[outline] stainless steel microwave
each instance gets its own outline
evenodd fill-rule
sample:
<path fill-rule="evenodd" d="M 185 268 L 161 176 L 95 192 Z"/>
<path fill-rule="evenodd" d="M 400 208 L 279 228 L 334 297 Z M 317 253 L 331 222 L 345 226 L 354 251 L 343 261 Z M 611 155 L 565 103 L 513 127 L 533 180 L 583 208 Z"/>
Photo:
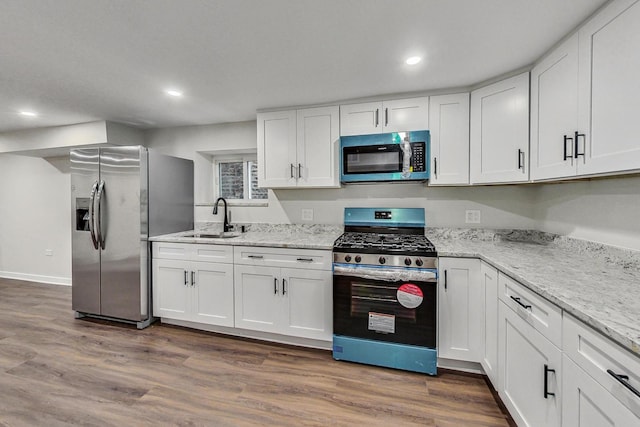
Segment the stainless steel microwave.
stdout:
<path fill-rule="evenodd" d="M 341 183 L 405 181 L 424 181 L 429 179 L 430 173 L 429 169 L 430 135 L 428 130 L 367 135 L 347 136 L 341 137 L 340 144 Z"/>

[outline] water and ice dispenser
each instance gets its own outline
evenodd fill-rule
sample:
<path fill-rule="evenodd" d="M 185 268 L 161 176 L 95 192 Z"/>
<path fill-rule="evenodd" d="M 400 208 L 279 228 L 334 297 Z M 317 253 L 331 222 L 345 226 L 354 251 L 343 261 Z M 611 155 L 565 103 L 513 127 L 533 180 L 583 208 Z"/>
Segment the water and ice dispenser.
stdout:
<path fill-rule="evenodd" d="M 76 198 L 76 210 L 75 208 L 76 227 L 75 229 L 79 231 L 89 231 L 89 225 L 90 217 L 89 212 L 90 198 Z"/>

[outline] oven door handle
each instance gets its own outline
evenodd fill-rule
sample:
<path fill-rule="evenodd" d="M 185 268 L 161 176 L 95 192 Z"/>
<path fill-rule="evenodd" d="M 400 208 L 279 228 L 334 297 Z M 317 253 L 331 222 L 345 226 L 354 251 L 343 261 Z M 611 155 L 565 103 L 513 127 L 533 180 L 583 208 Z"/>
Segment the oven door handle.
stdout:
<path fill-rule="evenodd" d="M 437 283 L 437 271 L 434 269 L 405 269 L 387 268 L 365 267 L 357 267 L 346 265 L 333 264 L 333 274 L 336 276 L 347 276 L 365 279 L 377 280 L 391 282 L 395 282 L 408 280 Z"/>

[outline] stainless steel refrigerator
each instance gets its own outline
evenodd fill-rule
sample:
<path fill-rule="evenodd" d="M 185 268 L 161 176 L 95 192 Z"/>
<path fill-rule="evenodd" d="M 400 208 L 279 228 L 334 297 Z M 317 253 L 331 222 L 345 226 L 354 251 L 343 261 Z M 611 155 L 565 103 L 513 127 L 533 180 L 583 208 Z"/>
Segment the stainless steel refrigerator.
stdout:
<path fill-rule="evenodd" d="M 175 232 L 193 229 L 194 192 L 193 161 L 164 155 L 141 146 L 92 148 L 72 150 L 70 155 L 72 204 L 72 307 L 78 317 L 90 316 L 134 323 L 141 329 L 152 323 L 150 249 L 149 237 Z"/>

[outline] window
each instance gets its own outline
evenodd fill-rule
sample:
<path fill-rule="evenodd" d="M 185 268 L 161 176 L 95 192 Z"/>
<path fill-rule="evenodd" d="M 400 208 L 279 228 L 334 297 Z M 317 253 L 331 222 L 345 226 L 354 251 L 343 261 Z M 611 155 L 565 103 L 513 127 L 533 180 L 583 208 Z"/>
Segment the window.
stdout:
<path fill-rule="evenodd" d="M 223 197 L 228 200 L 233 201 L 240 202 L 261 201 L 265 201 L 268 195 L 267 188 L 258 188 L 258 168 L 255 154 L 246 156 L 240 156 L 228 157 L 216 156 L 214 159 L 214 171 L 216 192 L 219 197 Z"/>

